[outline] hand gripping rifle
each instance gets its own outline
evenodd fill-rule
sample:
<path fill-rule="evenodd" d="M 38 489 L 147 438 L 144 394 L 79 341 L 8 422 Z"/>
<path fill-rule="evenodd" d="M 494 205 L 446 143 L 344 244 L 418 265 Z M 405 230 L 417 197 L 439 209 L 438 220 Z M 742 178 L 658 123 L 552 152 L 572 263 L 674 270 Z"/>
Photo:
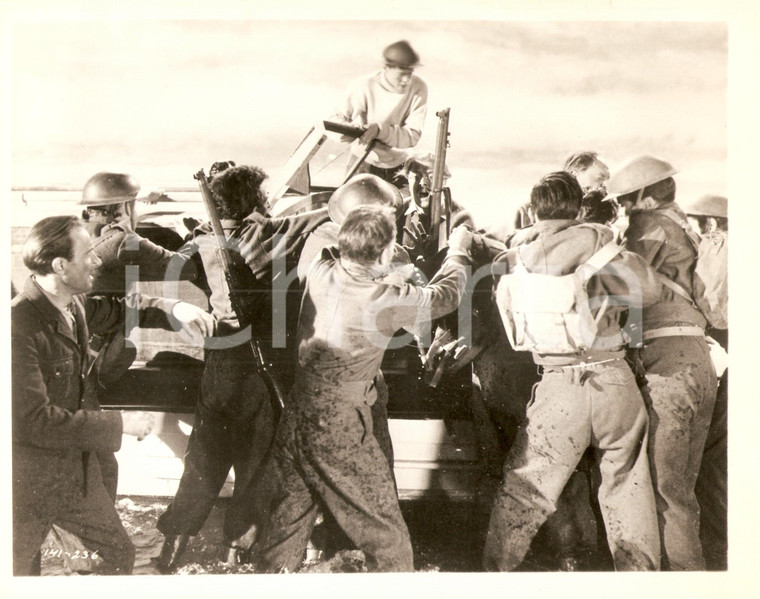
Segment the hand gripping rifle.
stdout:
<path fill-rule="evenodd" d="M 449 188 L 444 188 L 443 185 L 446 168 L 446 152 L 449 145 L 449 133 L 448 129 L 450 108 L 446 108 L 436 113 L 439 120 L 433 169 L 430 205 L 430 235 L 438 239 L 438 252 L 447 246 L 450 231 L 451 211 L 451 196 Z"/>
<path fill-rule="evenodd" d="M 259 340 L 255 336 L 241 300 L 241 288 L 236 279 L 232 263 L 232 259 L 225 234 L 212 199 L 205 173 L 202 169 L 193 176 L 198 181 L 203 200 L 217 245 L 219 255 L 228 285 L 230 301 L 241 327 L 247 325 L 251 331 L 249 341 L 256 367 L 269 392 L 274 415 L 278 417 L 284 406 L 284 394 L 271 370 L 271 365 L 265 360 Z"/>

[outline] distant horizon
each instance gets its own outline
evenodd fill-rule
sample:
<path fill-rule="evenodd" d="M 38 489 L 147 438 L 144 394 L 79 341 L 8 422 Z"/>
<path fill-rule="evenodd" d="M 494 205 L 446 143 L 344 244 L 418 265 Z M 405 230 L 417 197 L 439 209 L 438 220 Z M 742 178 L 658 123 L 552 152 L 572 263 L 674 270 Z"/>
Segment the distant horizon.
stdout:
<path fill-rule="evenodd" d="M 680 168 L 687 186 L 724 194 L 726 188 L 727 140 L 728 31 L 726 22 L 591 22 L 431 21 L 80 20 L 15 22 L 11 29 L 12 136 L 10 181 L 13 187 L 82 185 L 93 173 L 104 170 L 129 172 L 149 185 L 190 188 L 194 171 L 222 158 L 257 164 L 273 175 L 314 121 L 327 117 L 352 79 L 381 66 L 381 48 L 397 39 L 410 39 L 425 64 L 418 71 L 430 88 L 427 122 L 418 149 L 431 149 L 436 132 L 435 111 L 451 107 L 449 165 L 454 181 L 479 181 L 477 193 L 494 194 L 505 189 L 523 190 L 577 150 L 597 150 L 611 165 L 639 152 L 660 155 Z"/>

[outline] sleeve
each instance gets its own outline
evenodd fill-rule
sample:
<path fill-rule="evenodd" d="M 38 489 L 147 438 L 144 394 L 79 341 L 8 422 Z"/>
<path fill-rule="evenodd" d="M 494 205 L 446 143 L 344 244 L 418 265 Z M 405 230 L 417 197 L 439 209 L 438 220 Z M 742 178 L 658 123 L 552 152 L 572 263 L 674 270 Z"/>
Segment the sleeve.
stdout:
<path fill-rule="evenodd" d="M 169 330 L 178 330 L 178 326 L 170 315 L 173 308 L 179 301 L 153 297 L 134 293 L 124 298 L 116 298 L 104 296 L 89 296 L 83 299 L 87 323 L 90 333 L 100 334 L 110 332 L 126 324 L 131 328 L 135 327 L 146 328 L 159 328 Z"/>
<path fill-rule="evenodd" d="M 119 412 L 92 410 L 68 410 L 52 404 L 48 396 L 48 388 L 44 379 L 34 336 L 15 331 L 12 335 L 12 390 L 13 436 L 15 441 L 27 445 L 53 449 L 78 449 L 83 451 L 114 452 L 121 446 L 122 422 Z M 78 379 L 73 380 L 64 373 L 62 377 L 53 381 L 53 385 L 78 384 Z M 62 387 L 61 392 L 67 393 Z"/>
<path fill-rule="evenodd" d="M 135 233 L 128 233 L 119 248 L 117 257 L 124 264 L 139 266 L 141 278 L 154 280 L 165 276 L 167 269 L 171 266 L 183 280 L 194 280 L 197 275 L 197 268 L 185 252 L 175 252 L 162 247 Z"/>
<path fill-rule="evenodd" d="M 660 301 L 662 290 L 662 284 L 655 270 L 647 264 L 643 258 L 637 254 L 629 251 L 624 251 L 595 277 L 603 288 L 603 294 L 621 299 L 616 303 L 634 307 L 645 307 L 650 306 Z M 588 295 L 592 295 L 591 289 Z"/>
<path fill-rule="evenodd" d="M 336 107 L 335 113 L 331 116 L 331 120 L 357 126 L 363 126 L 367 125 L 368 104 L 366 90 L 366 84 L 362 84 L 363 80 L 352 83 Z"/>
<path fill-rule="evenodd" d="M 456 310 L 466 290 L 468 275 L 468 261 L 462 257 L 456 256 L 446 258 L 438 271 L 427 285 L 423 287 L 406 284 L 398 288 L 398 292 L 392 299 L 393 305 L 389 306 L 388 315 L 384 319 L 382 313 L 378 311 L 378 327 L 392 333 L 402 328 L 417 332 L 421 325 L 441 317 Z"/>
<path fill-rule="evenodd" d="M 308 235 L 328 219 L 326 208 L 290 217 L 264 219 L 262 222 L 248 221 L 238 232 L 240 254 L 256 276 L 268 269 L 277 256 L 295 258 L 294 253 L 300 252 Z"/>
<path fill-rule="evenodd" d="M 380 132 L 377 139 L 391 147 L 402 149 L 416 146 L 421 137 L 425 122 L 427 110 L 427 85 L 420 79 L 416 90 L 411 99 L 411 104 L 408 113 L 401 123 L 380 123 Z"/>

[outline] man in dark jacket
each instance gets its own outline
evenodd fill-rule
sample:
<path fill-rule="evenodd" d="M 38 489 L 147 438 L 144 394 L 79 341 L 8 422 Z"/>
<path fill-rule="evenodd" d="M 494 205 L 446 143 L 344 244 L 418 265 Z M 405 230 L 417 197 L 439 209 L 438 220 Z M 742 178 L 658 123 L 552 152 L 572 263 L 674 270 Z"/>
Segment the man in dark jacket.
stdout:
<path fill-rule="evenodd" d="M 188 304 L 135 295 L 122 300 L 84 295 L 92 289 L 93 275 L 100 263 L 83 222 L 74 216 L 47 217 L 33 226 L 23 249 L 24 263 L 32 272 L 23 292 L 13 299 L 11 311 L 12 337 L 13 520 L 14 575 L 39 574 L 41 544 L 54 523 L 79 537 L 90 555 L 83 558 L 99 557 L 94 566 L 99 573 L 130 574 L 134 560 L 134 548 L 120 522 L 112 498 L 103 482 L 97 454 L 118 451 L 123 433 L 143 438 L 152 430 L 152 415 L 142 412 L 100 411 L 91 372 L 93 361 L 88 342 L 90 333 L 103 333 L 123 327 L 128 313 L 138 316 L 139 326 L 174 328 L 170 315 L 180 322 L 198 327 L 203 334 L 211 334 L 213 324 L 204 312 Z"/>

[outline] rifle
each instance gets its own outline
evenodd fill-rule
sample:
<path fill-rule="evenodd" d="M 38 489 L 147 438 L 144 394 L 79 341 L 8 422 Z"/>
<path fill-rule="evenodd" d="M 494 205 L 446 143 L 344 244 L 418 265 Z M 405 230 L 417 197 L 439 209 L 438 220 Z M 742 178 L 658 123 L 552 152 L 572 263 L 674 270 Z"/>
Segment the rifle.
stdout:
<path fill-rule="evenodd" d="M 284 406 L 284 394 L 271 370 L 271 365 L 265 360 L 260 343 L 253 333 L 252 325 L 245 316 L 245 310 L 240 300 L 240 287 L 237 283 L 232 266 L 232 260 L 226 237 L 219 218 L 208 187 L 208 181 L 202 168 L 193 176 L 198 181 L 205 208 L 209 218 L 213 234 L 216 240 L 218 251 L 229 290 L 229 296 L 231 304 L 241 326 L 247 325 L 251 330 L 249 342 L 258 373 L 267 387 L 275 417 L 279 416 Z"/>
<path fill-rule="evenodd" d="M 449 145 L 449 133 L 448 129 L 450 108 L 446 108 L 436 113 L 439 119 L 432 179 L 432 186 L 430 204 L 430 235 L 438 239 L 438 251 L 442 250 L 447 244 L 450 231 L 451 201 L 451 196 L 449 188 L 444 188 L 443 183 L 446 166 L 446 152 Z"/>

